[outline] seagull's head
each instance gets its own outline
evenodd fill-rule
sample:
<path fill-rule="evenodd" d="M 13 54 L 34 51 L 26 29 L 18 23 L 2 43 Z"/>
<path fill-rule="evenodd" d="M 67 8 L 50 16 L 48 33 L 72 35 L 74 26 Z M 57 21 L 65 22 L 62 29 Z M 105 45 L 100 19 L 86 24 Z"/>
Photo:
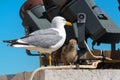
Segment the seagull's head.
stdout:
<path fill-rule="evenodd" d="M 64 28 L 65 25 L 70 26 L 72 26 L 72 23 L 67 21 L 66 20 L 66 19 L 60 16 L 55 16 L 57 17 L 54 17 L 51 24 L 52 24 L 51 27 L 54 28 Z"/>

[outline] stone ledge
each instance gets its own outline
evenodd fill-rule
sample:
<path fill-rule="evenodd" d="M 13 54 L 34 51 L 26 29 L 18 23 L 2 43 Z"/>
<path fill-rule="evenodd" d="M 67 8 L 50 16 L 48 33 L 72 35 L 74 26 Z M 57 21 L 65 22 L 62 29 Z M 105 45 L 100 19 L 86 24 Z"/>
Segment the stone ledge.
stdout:
<path fill-rule="evenodd" d="M 69 69 L 71 70 L 45 70 L 45 80 L 120 80 L 119 74 L 120 76 L 120 70 L 83 70 L 85 69 L 81 70 L 75 70 Z"/>
<path fill-rule="evenodd" d="M 120 75 L 119 77 L 120 73 L 120 70 L 118 69 L 81 69 L 77 70 L 73 69 L 63 69 L 59 70 L 43 70 L 35 75 L 33 79 L 34 80 L 120 80 Z M 0 80 L 29 80 L 31 75 L 31 72 L 23 72 L 25 73 L 20 73 L 12 75 L 8 75 L 2 76 L 1 75 Z"/>

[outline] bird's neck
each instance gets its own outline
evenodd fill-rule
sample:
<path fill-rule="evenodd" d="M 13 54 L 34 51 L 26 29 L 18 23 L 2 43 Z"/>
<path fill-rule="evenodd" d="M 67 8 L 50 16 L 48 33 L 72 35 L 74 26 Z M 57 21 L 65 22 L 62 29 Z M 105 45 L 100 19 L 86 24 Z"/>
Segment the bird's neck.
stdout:
<path fill-rule="evenodd" d="M 65 38 L 66 36 L 66 32 L 64 28 L 59 29 L 60 31 L 59 30 L 59 35 L 64 35 Z"/>

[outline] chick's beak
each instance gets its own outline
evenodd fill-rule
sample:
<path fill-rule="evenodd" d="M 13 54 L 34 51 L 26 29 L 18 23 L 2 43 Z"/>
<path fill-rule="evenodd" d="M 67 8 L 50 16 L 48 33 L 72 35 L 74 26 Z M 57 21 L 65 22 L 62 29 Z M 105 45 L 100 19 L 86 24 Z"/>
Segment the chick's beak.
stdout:
<path fill-rule="evenodd" d="M 70 26 L 72 26 L 72 23 L 67 21 L 65 25 Z"/>

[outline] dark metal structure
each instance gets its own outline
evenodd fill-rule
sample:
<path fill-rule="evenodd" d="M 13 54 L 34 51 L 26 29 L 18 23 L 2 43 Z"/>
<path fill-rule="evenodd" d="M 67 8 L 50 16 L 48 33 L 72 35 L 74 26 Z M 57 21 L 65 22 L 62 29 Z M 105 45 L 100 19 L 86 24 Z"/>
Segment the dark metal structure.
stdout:
<path fill-rule="evenodd" d="M 85 29 L 86 38 L 89 37 L 93 39 L 93 41 L 97 42 L 98 43 L 105 43 L 112 44 L 119 43 L 120 39 L 120 30 L 109 17 L 109 16 L 106 15 L 94 2 L 94 0 L 73 0 L 69 1 L 66 5 L 65 4 L 63 8 L 62 6 L 59 12 L 58 12 L 59 14 L 59 15 L 63 16 L 68 20 L 74 23 L 75 22 L 77 22 L 77 17 L 78 13 L 85 13 L 86 15 L 86 21 L 85 25 L 86 31 Z M 51 7 L 48 9 L 46 9 L 47 14 L 51 16 L 48 16 L 51 18 L 52 16 L 56 16 L 56 14 L 54 14 L 54 10 L 55 12 L 58 7 L 58 10 L 59 10 L 57 3 L 56 6 Z M 43 0 L 45 1 L 43 2 L 47 1 L 46 2 L 50 0 Z M 45 5 L 48 6 L 50 5 Z M 53 1 L 55 0 L 51 0 Z"/>
<path fill-rule="evenodd" d="M 67 29 L 66 27 L 67 37 L 66 42 L 72 38 L 77 38 L 78 40 L 78 45 L 81 51 L 82 50 L 87 50 L 84 41 L 87 41 L 88 38 L 91 38 L 93 41 L 93 46 L 94 46 L 96 42 L 99 46 L 100 43 L 111 44 L 111 49 L 112 53 L 111 54 L 118 52 L 115 45 L 120 42 L 120 28 L 118 28 L 116 24 L 111 20 L 109 16 L 105 14 L 103 10 L 94 3 L 94 0 L 43 0 L 44 4 L 37 4 L 35 5 L 31 8 L 24 10 L 24 5 L 28 2 L 25 2 L 21 8 L 20 13 L 21 17 L 23 21 L 23 26 L 24 26 L 26 31 L 26 35 L 36 30 L 41 29 L 47 28 L 50 26 L 50 22 L 52 19 L 54 17 L 59 15 L 65 17 L 67 20 L 72 22 L 73 24 L 73 28 Z M 120 3 L 120 0 L 117 1 Z M 28 4 L 31 5 L 33 4 Z"/>

